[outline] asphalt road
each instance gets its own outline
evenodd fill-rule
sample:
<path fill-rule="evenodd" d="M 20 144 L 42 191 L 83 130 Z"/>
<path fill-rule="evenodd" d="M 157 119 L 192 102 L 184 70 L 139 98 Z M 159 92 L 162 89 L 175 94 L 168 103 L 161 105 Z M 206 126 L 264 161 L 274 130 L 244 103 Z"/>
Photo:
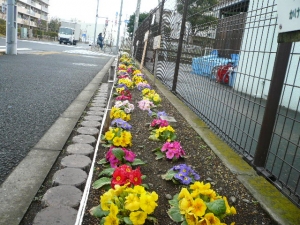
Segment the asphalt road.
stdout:
<path fill-rule="evenodd" d="M 2 184 L 6 178 L 31 149 L 40 139 L 50 127 L 101 69 L 112 56 L 88 51 L 89 45 L 67 46 L 54 43 L 23 41 L 18 41 L 18 55 L 4 55 L 0 56 L 0 172 L 0 184 Z M 0 48 L 5 46 L 5 39 L 0 38 Z"/>

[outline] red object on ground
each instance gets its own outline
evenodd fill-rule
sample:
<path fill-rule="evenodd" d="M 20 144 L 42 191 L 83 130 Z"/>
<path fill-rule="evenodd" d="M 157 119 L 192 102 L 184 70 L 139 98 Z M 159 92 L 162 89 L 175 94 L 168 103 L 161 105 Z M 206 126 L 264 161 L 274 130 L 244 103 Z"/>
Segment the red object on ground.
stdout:
<path fill-rule="evenodd" d="M 229 77 L 231 72 L 229 70 L 233 69 L 232 68 L 232 64 L 230 63 L 228 63 L 228 64 L 224 66 L 220 66 L 218 70 L 217 71 L 217 82 L 222 83 L 228 84 L 229 82 Z"/>

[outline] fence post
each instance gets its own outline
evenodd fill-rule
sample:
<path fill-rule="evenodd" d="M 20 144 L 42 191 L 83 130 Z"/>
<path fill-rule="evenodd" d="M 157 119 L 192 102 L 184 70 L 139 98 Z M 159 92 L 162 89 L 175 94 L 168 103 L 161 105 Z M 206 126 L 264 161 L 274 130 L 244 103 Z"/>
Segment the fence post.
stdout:
<path fill-rule="evenodd" d="M 272 135 L 273 130 L 275 125 L 277 110 L 280 103 L 280 99 L 284 83 L 285 76 L 289 60 L 292 44 L 291 42 L 287 43 L 279 43 L 276 56 L 271 82 L 266 106 L 263 119 L 260 133 L 256 150 L 254 157 L 254 161 L 253 163 L 255 167 L 264 167 L 267 160 L 268 151 L 270 146 Z"/>
<path fill-rule="evenodd" d="M 154 84 L 155 86 L 155 81 L 157 73 L 157 69 L 158 57 L 160 49 L 161 48 L 159 48 L 155 50 L 155 59 L 153 67 L 154 79 Z M 158 35 L 162 36 L 161 35 L 161 33 L 162 19 L 163 15 L 164 7 L 165 0 L 162 0 L 160 11 L 159 24 L 158 31 Z"/>
<path fill-rule="evenodd" d="M 176 88 L 177 84 L 178 76 L 180 61 L 182 50 L 183 39 L 185 31 L 185 27 L 187 12 L 188 4 L 189 0 L 185 0 L 184 9 L 182 19 L 180 34 L 178 47 L 177 54 L 176 67 L 175 65 L 174 77 L 173 81 L 172 92 L 176 92 Z"/>

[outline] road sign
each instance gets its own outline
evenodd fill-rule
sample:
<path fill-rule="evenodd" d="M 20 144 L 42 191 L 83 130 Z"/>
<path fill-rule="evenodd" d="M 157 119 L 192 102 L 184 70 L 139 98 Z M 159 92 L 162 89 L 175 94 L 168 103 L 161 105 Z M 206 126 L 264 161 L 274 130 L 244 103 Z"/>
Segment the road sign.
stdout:
<path fill-rule="evenodd" d="M 157 35 L 159 36 L 154 37 L 153 45 L 153 49 L 156 50 L 156 49 L 160 49 L 161 41 L 161 35 Z"/>
<path fill-rule="evenodd" d="M 282 33 L 287 32 L 300 30 L 300 1 L 298 0 L 278 0 L 278 17 L 279 33 Z"/>

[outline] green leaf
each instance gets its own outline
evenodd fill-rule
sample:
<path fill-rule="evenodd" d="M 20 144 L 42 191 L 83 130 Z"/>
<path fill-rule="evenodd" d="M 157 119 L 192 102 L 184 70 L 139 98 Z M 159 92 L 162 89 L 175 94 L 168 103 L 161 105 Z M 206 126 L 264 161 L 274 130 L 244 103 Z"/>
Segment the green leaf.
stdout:
<path fill-rule="evenodd" d="M 157 151 L 161 151 L 161 148 L 156 148 L 150 151 L 154 152 Z"/>
<path fill-rule="evenodd" d="M 100 225 L 104 225 L 105 221 L 105 217 L 102 217 L 101 222 L 100 220 Z"/>
<path fill-rule="evenodd" d="M 185 219 L 181 224 L 182 225 L 188 225 L 188 224 Z"/>
<path fill-rule="evenodd" d="M 143 181 L 147 176 L 146 175 L 142 175 L 141 178 Z"/>
<path fill-rule="evenodd" d="M 102 144 L 102 146 L 108 148 L 112 146 L 112 144 Z"/>
<path fill-rule="evenodd" d="M 111 183 L 111 178 L 105 177 L 103 177 L 95 181 L 92 185 L 93 189 L 98 189 L 104 186 L 105 185 L 110 185 Z"/>
<path fill-rule="evenodd" d="M 164 158 L 165 156 L 160 150 L 159 152 L 155 152 L 156 158 L 154 159 L 158 160 Z"/>
<path fill-rule="evenodd" d="M 101 218 L 108 215 L 109 213 L 108 211 L 104 211 L 102 210 L 100 205 L 99 205 L 97 206 L 96 206 L 90 209 L 89 211 L 91 215 L 96 217 Z"/>
<path fill-rule="evenodd" d="M 171 206 L 175 207 L 179 207 L 179 203 L 178 196 L 180 194 L 177 194 L 173 196 L 173 199 L 168 201 Z"/>
<path fill-rule="evenodd" d="M 141 184 L 141 186 L 142 186 L 147 190 L 149 190 L 149 185 L 147 184 Z"/>
<path fill-rule="evenodd" d="M 153 224 L 156 224 L 157 223 L 157 219 L 155 217 L 151 216 L 147 216 L 147 218 L 146 219 L 153 222 Z"/>
<path fill-rule="evenodd" d="M 157 141 L 158 140 L 155 135 L 156 134 L 153 134 L 149 136 L 149 140 Z"/>
<path fill-rule="evenodd" d="M 125 155 L 125 152 L 120 148 L 114 148 L 112 151 L 113 155 L 119 160 L 122 161 Z"/>
<path fill-rule="evenodd" d="M 225 201 L 223 199 L 220 199 L 216 200 L 212 202 L 207 202 L 206 205 L 209 210 L 217 216 L 224 214 L 226 212 L 226 208 Z"/>
<path fill-rule="evenodd" d="M 172 134 L 170 139 L 172 140 L 170 141 L 174 141 L 176 138 L 177 137 L 176 134 Z"/>
<path fill-rule="evenodd" d="M 136 158 L 135 159 L 131 164 L 132 166 L 141 165 L 145 165 L 146 163 L 140 159 Z"/>
<path fill-rule="evenodd" d="M 172 180 L 175 174 L 177 174 L 177 172 L 171 169 L 172 170 L 168 170 L 167 173 L 161 176 L 162 178 L 163 179 L 168 180 Z"/>
<path fill-rule="evenodd" d="M 125 223 L 131 225 L 133 224 L 129 217 L 125 217 L 123 218 Z"/>
<path fill-rule="evenodd" d="M 115 171 L 115 168 L 108 168 L 103 170 L 101 171 L 103 172 L 99 173 L 98 177 L 104 176 L 108 176 L 111 177 L 112 176 L 114 171 Z"/>
<path fill-rule="evenodd" d="M 168 213 L 169 216 L 173 221 L 178 222 L 182 222 L 184 219 L 182 215 L 181 216 L 180 211 L 178 207 L 173 207 L 169 209 L 167 213 Z"/>
<path fill-rule="evenodd" d="M 106 158 L 104 158 L 100 160 L 96 163 L 99 164 L 106 164 L 107 163 Z"/>

